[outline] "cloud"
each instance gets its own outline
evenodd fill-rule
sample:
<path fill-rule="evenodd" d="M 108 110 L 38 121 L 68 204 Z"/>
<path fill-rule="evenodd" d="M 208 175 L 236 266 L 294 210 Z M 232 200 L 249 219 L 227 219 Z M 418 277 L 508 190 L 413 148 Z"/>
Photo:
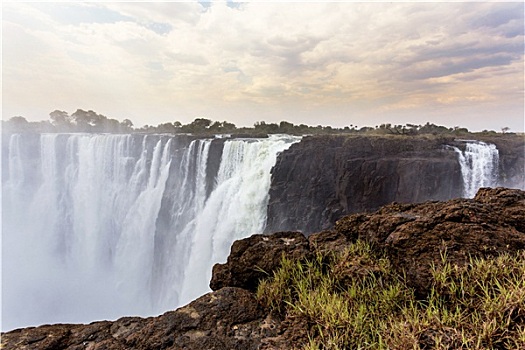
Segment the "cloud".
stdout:
<path fill-rule="evenodd" d="M 133 117 L 137 125 L 161 123 L 172 117 L 186 122 L 198 115 L 249 125 L 262 117 L 283 118 L 296 114 L 310 120 L 323 116 L 323 122 L 335 124 L 348 121 L 344 116 L 367 116 L 364 123 L 397 111 L 406 115 L 423 115 L 433 108 L 445 112 L 468 107 L 483 113 L 483 107 L 500 103 L 502 109 L 514 109 L 523 99 L 523 3 L 301 3 L 244 3 L 214 2 L 204 6 L 197 2 L 165 3 L 98 3 L 73 3 L 55 4 L 9 3 L 4 8 L 4 112 L 23 115 L 24 111 L 87 108 L 118 118 Z"/>
<path fill-rule="evenodd" d="M 477 15 L 472 21 L 473 26 L 482 27 L 495 28 L 499 28 L 502 30 L 502 34 L 506 34 L 507 25 L 510 24 L 513 26 L 517 25 L 520 21 L 523 21 L 524 3 L 522 2 L 520 3 L 510 3 L 503 7 L 492 8 L 488 11 Z"/>
<path fill-rule="evenodd" d="M 65 2 L 57 3 L 37 3 L 39 2 L 31 4 L 34 8 L 39 10 L 48 15 L 52 19 L 58 23 L 69 25 L 70 24 L 77 25 L 83 23 L 112 23 L 130 20 L 130 18 L 118 12 L 109 9 L 96 3 L 69 3 Z"/>

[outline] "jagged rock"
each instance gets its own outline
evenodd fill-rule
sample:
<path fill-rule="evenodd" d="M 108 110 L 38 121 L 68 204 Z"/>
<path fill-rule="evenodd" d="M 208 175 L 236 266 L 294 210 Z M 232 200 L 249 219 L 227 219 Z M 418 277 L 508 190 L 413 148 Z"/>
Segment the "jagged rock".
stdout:
<path fill-rule="evenodd" d="M 260 319 L 265 315 L 252 294 L 243 289 L 227 287 L 216 292 L 207 294 L 186 306 L 178 309 L 174 312 L 166 313 L 154 322 L 149 322 L 143 327 L 126 338 L 126 344 L 137 349 L 233 349 L 257 349 L 260 339 Z M 142 345 L 147 338 L 147 346 Z"/>
<path fill-rule="evenodd" d="M 2 349 L 78 350 L 82 349 L 99 350 L 118 350 L 203 349 L 243 349 L 250 350 L 259 348 L 262 338 L 269 335 L 264 322 L 265 313 L 255 299 L 253 294 L 243 289 L 227 287 L 215 292 L 209 293 L 175 311 L 168 312 L 158 317 L 143 318 L 133 317 L 126 317 L 113 322 L 97 322 L 87 325 L 50 325 L 21 329 L 2 334 Z"/>
<path fill-rule="evenodd" d="M 260 280 L 269 276 L 274 270 L 280 266 L 280 261 L 283 254 L 292 259 L 302 259 L 308 257 L 310 253 L 308 241 L 304 235 L 299 232 L 280 232 L 272 235 L 263 235 L 259 234 L 234 242 L 229 255 L 225 264 L 217 264 L 213 267 L 212 278 L 210 282 L 210 289 L 215 290 L 228 286 L 244 288 L 251 291 L 255 291 Z"/>
<path fill-rule="evenodd" d="M 507 224 L 514 227 L 521 232 L 525 232 L 525 207 L 524 209 L 525 201 L 525 191 L 517 191 L 512 189 L 502 188 L 491 189 L 489 188 L 481 188 L 478 192 L 474 199 L 479 202 L 491 205 L 495 205 L 499 207 L 502 212 L 501 215 Z"/>
<path fill-rule="evenodd" d="M 351 241 L 348 237 L 339 232 L 335 230 L 326 230 L 321 232 L 312 234 L 308 236 L 308 240 L 312 251 L 321 253 L 332 252 L 342 252 L 345 248 Z"/>
<path fill-rule="evenodd" d="M 409 283 L 420 293 L 425 293 L 428 287 L 431 264 L 440 264 L 444 254 L 455 263 L 464 264 L 472 257 L 485 257 L 494 256 L 507 252 L 514 252 L 525 248 L 525 191 L 498 188 L 494 189 L 484 188 L 479 191 L 475 199 L 457 199 L 445 202 L 431 202 L 414 205 L 391 204 L 372 214 L 357 214 L 346 217 L 337 222 L 335 230 L 347 236 L 349 240 L 362 239 L 373 242 L 386 251 L 394 267 L 401 273 L 405 273 Z"/>

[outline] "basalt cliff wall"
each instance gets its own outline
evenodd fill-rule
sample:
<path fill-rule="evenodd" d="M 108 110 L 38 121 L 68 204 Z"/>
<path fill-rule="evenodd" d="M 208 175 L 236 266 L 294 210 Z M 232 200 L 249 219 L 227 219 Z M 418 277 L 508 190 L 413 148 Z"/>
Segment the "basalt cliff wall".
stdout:
<path fill-rule="evenodd" d="M 331 227 L 342 216 L 353 213 L 377 210 L 380 206 L 394 202 L 405 203 L 418 203 L 430 200 L 446 200 L 463 196 L 463 180 L 457 153 L 453 147 L 460 149 L 465 148 L 465 142 L 451 137 L 423 136 L 343 136 L 311 136 L 292 146 L 280 155 L 272 172 L 272 182 L 269 195 L 268 216 L 266 232 L 285 230 L 299 230 L 307 234 Z M 494 137 L 481 137 L 476 139 L 497 145 L 499 153 L 498 185 L 510 187 L 524 187 L 524 137 L 514 135 L 501 135 Z"/>

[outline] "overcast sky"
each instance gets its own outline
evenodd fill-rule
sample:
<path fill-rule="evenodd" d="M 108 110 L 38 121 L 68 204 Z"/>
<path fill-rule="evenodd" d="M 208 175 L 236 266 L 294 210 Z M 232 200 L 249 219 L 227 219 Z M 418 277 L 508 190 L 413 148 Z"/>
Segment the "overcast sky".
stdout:
<path fill-rule="evenodd" d="M 403 124 L 407 123 L 422 124 L 429 122 L 441 125 L 466 127 L 473 130 L 510 128 L 514 131 L 524 131 L 524 2 L 451 3 L 295 2 L 200 3 L 196 2 L 91 2 L 29 3 L 3 1 L 2 6 L 2 49 L 3 119 L 20 114 L 30 120 L 47 120 L 51 111 L 57 109 L 72 113 L 77 109 L 90 109 L 114 119 L 129 118 L 138 126 L 178 120 L 187 123 L 198 117 L 232 122 L 239 126 L 250 126 L 257 121 L 277 122 L 284 120 L 298 124 L 343 126 L 347 125 L 374 126 L 383 123 Z"/>

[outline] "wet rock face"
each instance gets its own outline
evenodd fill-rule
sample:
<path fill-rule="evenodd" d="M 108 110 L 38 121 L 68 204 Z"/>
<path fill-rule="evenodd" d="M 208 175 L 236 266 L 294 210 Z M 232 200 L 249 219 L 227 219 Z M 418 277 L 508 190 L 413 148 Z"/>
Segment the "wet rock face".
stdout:
<path fill-rule="evenodd" d="M 495 144 L 498 150 L 500 159 L 499 170 L 499 181 L 501 186 L 513 188 L 523 188 L 523 184 L 525 184 L 525 135 L 499 135 L 499 137 L 490 136 L 479 138 L 482 141 Z"/>
<path fill-rule="evenodd" d="M 463 196 L 463 182 L 457 154 L 449 145 L 464 147 L 464 143 L 455 141 L 453 137 L 397 136 L 314 136 L 304 138 L 300 143 L 296 143 L 280 155 L 272 172 L 272 181 L 269 196 L 267 227 L 266 232 L 285 230 L 299 230 L 306 234 L 331 228 L 336 221 L 345 215 L 376 210 L 392 202 L 405 203 L 419 203 L 431 200 L 447 200 Z M 486 137 L 479 140 L 496 144 L 499 152 L 499 180 L 502 186 L 515 187 L 525 183 L 525 153 L 523 137 L 515 136 Z"/>
<path fill-rule="evenodd" d="M 336 220 L 351 213 L 376 210 L 381 206 L 395 201 L 403 203 L 412 203 L 430 200 L 445 200 L 460 196 L 462 192 L 461 170 L 455 152 L 444 145 L 454 140 L 450 138 L 340 136 L 320 136 L 304 138 L 302 142 L 293 145 L 280 155 L 272 173 L 272 180 L 268 210 L 267 233 L 279 230 L 300 230 L 307 234 L 332 227 Z"/>
<path fill-rule="evenodd" d="M 290 349 L 291 345 L 306 343 L 308 324 L 302 319 L 275 316 L 259 304 L 254 293 L 260 280 L 279 267 L 283 253 L 291 259 L 305 259 L 313 256 L 318 252 L 342 251 L 352 242 L 360 239 L 372 242 L 374 247 L 384 252 L 398 272 L 406 275 L 408 283 L 422 296 L 429 293 L 430 264 L 440 265 L 444 253 L 452 264 L 465 264 L 470 257 L 489 257 L 525 249 L 525 192 L 508 188 L 480 189 L 474 199 L 457 199 L 444 202 L 435 201 L 418 204 L 405 204 L 393 203 L 373 213 L 355 214 L 340 219 L 333 229 L 313 234 L 307 238 L 299 232 L 281 232 L 271 235 L 257 235 L 234 242 L 227 263 L 215 265 L 210 285 L 214 290 L 185 306 L 157 317 L 144 318 L 126 317 L 113 322 L 103 321 L 85 325 L 50 325 L 16 330 L 1 334 L 2 349 L 21 349 L 66 350 L 87 349 L 101 350 L 206 349 Z"/>

